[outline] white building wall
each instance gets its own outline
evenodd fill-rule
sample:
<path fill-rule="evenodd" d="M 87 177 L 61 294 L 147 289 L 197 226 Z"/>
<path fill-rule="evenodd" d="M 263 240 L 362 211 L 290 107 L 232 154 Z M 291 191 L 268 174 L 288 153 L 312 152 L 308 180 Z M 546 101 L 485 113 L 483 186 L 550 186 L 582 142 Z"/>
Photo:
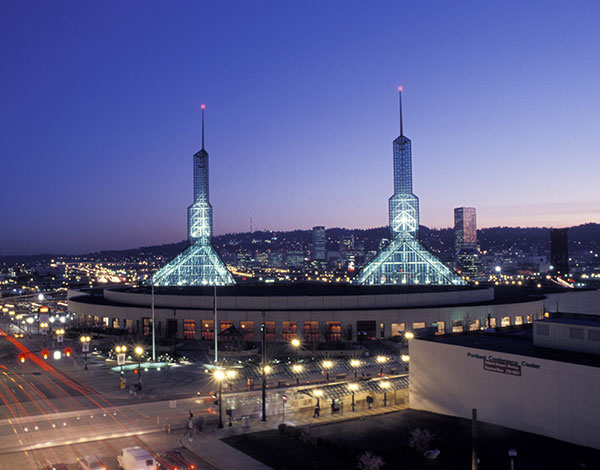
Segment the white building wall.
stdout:
<path fill-rule="evenodd" d="M 410 364 L 410 385 L 409 402 L 411 408 L 470 419 L 472 407 L 478 409 L 478 418 L 482 421 L 523 431 L 535 433 L 585 446 L 600 448 L 600 368 L 566 363 L 415 339 L 409 342 Z M 520 366 L 520 377 L 484 369 L 484 360 L 467 354 L 505 359 L 517 362 Z M 524 366 L 523 362 L 537 364 L 539 368 Z"/>

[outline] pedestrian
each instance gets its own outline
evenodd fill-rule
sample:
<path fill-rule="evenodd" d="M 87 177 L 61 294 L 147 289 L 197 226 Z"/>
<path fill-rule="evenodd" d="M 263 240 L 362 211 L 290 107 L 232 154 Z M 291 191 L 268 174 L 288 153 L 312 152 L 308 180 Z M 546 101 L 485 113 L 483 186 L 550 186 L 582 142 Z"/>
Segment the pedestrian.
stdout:
<path fill-rule="evenodd" d="M 317 404 L 314 409 L 314 411 L 313 418 L 321 416 L 320 415 L 320 408 Z"/>
<path fill-rule="evenodd" d="M 190 408 L 189 412 L 189 416 L 191 420 L 193 418 L 193 414 Z"/>
<path fill-rule="evenodd" d="M 191 417 L 188 420 L 188 429 L 191 431 L 193 428 L 193 421 Z"/>

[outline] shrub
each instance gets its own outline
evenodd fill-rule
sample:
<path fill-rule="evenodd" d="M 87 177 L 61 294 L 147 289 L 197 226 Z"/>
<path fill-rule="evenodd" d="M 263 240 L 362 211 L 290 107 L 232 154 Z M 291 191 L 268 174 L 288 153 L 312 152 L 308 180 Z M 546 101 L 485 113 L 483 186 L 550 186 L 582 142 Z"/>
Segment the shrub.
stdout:
<path fill-rule="evenodd" d="M 430 449 L 431 444 L 435 437 L 435 435 L 428 429 L 422 429 L 418 427 L 410 431 L 408 444 L 412 448 L 419 453 L 423 454 Z"/>
<path fill-rule="evenodd" d="M 380 470 L 384 463 L 382 458 L 367 451 L 360 455 L 359 454 L 357 468 L 360 470 Z"/>
<path fill-rule="evenodd" d="M 283 423 L 282 423 L 278 425 L 278 430 L 280 434 L 285 435 L 287 431 L 287 425 Z"/>

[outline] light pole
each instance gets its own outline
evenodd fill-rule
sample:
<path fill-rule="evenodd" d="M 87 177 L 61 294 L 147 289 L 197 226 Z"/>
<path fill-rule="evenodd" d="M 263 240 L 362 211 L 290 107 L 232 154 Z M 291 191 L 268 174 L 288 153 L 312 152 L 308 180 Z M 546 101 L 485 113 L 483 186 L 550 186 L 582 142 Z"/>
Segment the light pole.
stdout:
<path fill-rule="evenodd" d="M 296 350 L 296 363 L 300 362 L 299 361 L 299 352 L 301 345 L 301 341 L 297 338 L 293 338 L 290 343 L 292 347 Z"/>
<path fill-rule="evenodd" d="M 357 379 L 357 368 L 360 367 L 361 363 L 361 361 L 357 359 L 351 359 L 350 361 L 350 365 L 353 367 L 354 371 L 354 378 Z"/>
<path fill-rule="evenodd" d="M 266 334 L 265 327 L 266 329 L 265 318 L 266 314 L 263 310 L 262 314 L 261 333 L 261 342 L 262 364 L 262 421 L 266 421 L 266 372 L 267 367 L 266 362 Z"/>
<path fill-rule="evenodd" d="M 138 357 L 138 390 L 141 390 L 142 386 L 141 385 L 141 357 L 144 353 L 144 349 L 140 346 L 136 346 L 134 351 L 135 353 Z"/>
<path fill-rule="evenodd" d="M 333 366 L 333 362 L 330 360 L 326 360 L 324 361 L 323 361 L 322 365 L 326 372 L 326 381 L 329 382 L 329 368 L 330 370 Z"/>
<path fill-rule="evenodd" d="M 89 344 L 91 340 L 91 336 L 82 336 L 80 337 L 80 341 L 82 344 L 82 350 L 84 353 L 84 370 L 88 370 L 88 367 L 87 354 L 89 350 Z"/>
<path fill-rule="evenodd" d="M 381 355 L 376 357 L 376 361 L 380 364 L 380 376 L 383 376 L 384 374 L 384 368 L 383 364 L 385 364 L 386 363 L 388 359 L 386 356 L 381 356 Z"/>
<path fill-rule="evenodd" d="M 225 373 L 222 369 L 217 369 L 214 373 L 215 380 L 217 380 L 219 388 L 218 389 L 218 401 L 219 413 L 218 428 L 223 428 L 222 413 L 222 383 L 225 378 Z"/>
<path fill-rule="evenodd" d="M 292 366 L 292 370 L 296 375 L 296 380 L 298 386 L 299 384 L 299 375 L 303 370 L 303 366 L 300 364 L 295 364 Z"/>
<path fill-rule="evenodd" d="M 390 382 L 386 381 L 382 381 L 384 382 L 380 382 L 380 386 L 384 389 L 384 407 L 387 406 L 387 390 L 390 386 Z"/>
<path fill-rule="evenodd" d="M 351 405 L 353 413 L 355 410 L 355 393 L 358 388 L 358 384 L 354 383 L 350 383 L 352 384 L 349 384 L 349 389 L 351 390 L 352 394 L 352 401 Z"/>
<path fill-rule="evenodd" d="M 514 470 L 514 458 L 517 457 L 517 450 L 515 449 L 510 449 L 508 452 L 509 458 L 510 456 L 511 470 Z"/>
<path fill-rule="evenodd" d="M 46 331 L 49 325 L 47 322 L 41 322 L 40 324 L 39 322 L 39 327 L 43 330 L 42 333 L 44 337 L 44 348 L 46 345 Z"/>
<path fill-rule="evenodd" d="M 125 354 L 127 350 L 127 346 L 125 345 L 117 345 L 115 348 L 115 350 L 118 355 L 121 354 Z M 123 368 L 123 364 L 121 364 L 121 366 L 120 375 L 123 376 L 124 374 Z"/>

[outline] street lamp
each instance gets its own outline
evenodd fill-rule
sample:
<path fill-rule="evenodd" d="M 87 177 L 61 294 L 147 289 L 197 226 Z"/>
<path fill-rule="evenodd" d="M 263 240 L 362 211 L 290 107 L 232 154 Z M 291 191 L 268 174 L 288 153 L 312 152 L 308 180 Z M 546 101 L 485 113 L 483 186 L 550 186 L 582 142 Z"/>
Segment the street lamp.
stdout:
<path fill-rule="evenodd" d="M 354 369 L 354 378 L 357 379 L 357 368 L 360 367 L 361 363 L 361 361 L 357 359 L 352 359 L 350 360 L 350 364 Z"/>
<path fill-rule="evenodd" d="M 82 344 L 82 350 L 84 353 L 84 369 L 86 370 L 88 369 L 87 354 L 89 350 L 89 344 L 91 340 L 91 336 L 82 336 L 81 335 L 80 340 Z"/>
<path fill-rule="evenodd" d="M 385 356 L 381 356 L 381 355 L 376 357 L 376 361 L 380 364 L 380 375 L 382 376 L 384 375 L 383 364 L 385 364 L 388 360 L 389 359 Z"/>
<path fill-rule="evenodd" d="M 223 429 L 222 412 L 222 383 L 226 376 L 225 370 L 217 369 L 214 373 L 214 377 L 217 382 L 219 386 L 218 391 L 218 400 L 219 414 L 218 427 Z"/>
<path fill-rule="evenodd" d="M 352 393 L 352 401 L 351 405 L 352 407 L 352 411 L 355 411 L 355 393 L 358 389 L 358 384 L 356 383 L 350 383 L 348 386 Z"/>
<path fill-rule="evenodd" d="M 297 386 L 298 384 L 299 386 L 299 375 L 303 370 L 303 366 L 300 364 L 295 364 L 292 366 L 292 370 L 296 375 Z"/>
<path fill-rule="evenodd" d="M 384 389 L 384 406 L 387 406 L 387 390 L 390 386 L 390 382 L 386 381 L 382 381 L 379 385 Z"/>
<path fill-rule="evenodd" d="M 297 338 L 293 338 L 290 343 L 292 347 L 296 350 L 296 362 L 299 362 L 299 351 L 301 347 L 301 341 Z"/>
<path fill-rule="evenodd" d="M 330 370 L 333 366 L 333 362 L 330 360 L 327 360 L 323 361 L 322 365 L 326 372 L 326 380 L 328 383 L 329 379 L 329 368 Z"/>
<path fill-rule="evenodd" d="M 404 334 L 405 339 L 411 340 L 409 339 L 414 339 L 415 336 L 413 332 L 409 331 Z"/>
<path fill-rule="evenodd" d="M 120 354 L 125 354 L 127 350 L 127 346 L 125 345 L 117 345 L 115 348 L 117 355 Z M 120 375 L 123 376 L 124 374 L 123 368 L 123 364 L 121 364 L 121 366 Z M 117 359 L 118 361 L 118 356 Z"/>
<path fill-rule="evenodd" d="M 138 357 L 138 390 L 141 390 L 141 357 L 144 353 L 144 349 L 140 346 L 136 346 L 134 350 L 135 353 Z"/>

